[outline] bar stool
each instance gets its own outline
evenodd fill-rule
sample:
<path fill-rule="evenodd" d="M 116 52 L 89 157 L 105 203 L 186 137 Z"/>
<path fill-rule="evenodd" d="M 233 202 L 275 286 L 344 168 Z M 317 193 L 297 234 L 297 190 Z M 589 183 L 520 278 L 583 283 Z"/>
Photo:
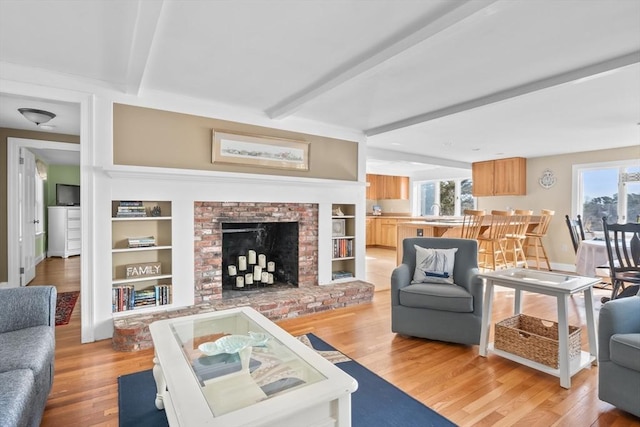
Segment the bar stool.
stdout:
<path fill-rule="evenodd" d="M 508 247 L 510 247 L 513 259 L 513 266 L 518 268 L 518 262 L 522 260 L 524 268 L 528 268 L 527 260 L 524 250 L 524 244 L 527 237 L 526 234 L 533 211 L 531 210 L 524 210 L 516 209 L 512 217 L 508 233 L 506 235 Z"/>
<path fill-rule="evenodd" d="M 551 271 L 550 263 L 541 239 L 547 234 L 548 228 L 555 211 L 546 209 L 542 209 L 541 212 L 540 221 L 537 227 L 533 231 L 525 233 L 527 237 L 525 251 L 527 258 L 535 257 L 536 261 L 536 269 L 540 270 L 540 249 L 542 252 L 542 258 L 547 264 L 548 270 Z M 531 249 L 533 249 L 533 256 L 531 253 Z"/>
<path fill-rule="evenodd" d="M 489 229 L 483 234 L 478 236 L 479 250 L 479 258 L 482 258 L 480 265 L 484 270 L 490 269 L 495 271 L 499 268 L 505 268 L 509 266 L 506 258 L 507 246 L 507 240 L 506 235 L 508 231 L 512 213 L 511 211 L 491 210 L 491 223 Z M 491 260 L 491 265 L 486 261 Z"/>
<path fill-rule="evenodd" d="M 470 210 L 468 209 L 463 211 L 464 215 L 461 234 L 461 238 L 476 240 L 480 232 L 485 214 L 485 210 Z"/>

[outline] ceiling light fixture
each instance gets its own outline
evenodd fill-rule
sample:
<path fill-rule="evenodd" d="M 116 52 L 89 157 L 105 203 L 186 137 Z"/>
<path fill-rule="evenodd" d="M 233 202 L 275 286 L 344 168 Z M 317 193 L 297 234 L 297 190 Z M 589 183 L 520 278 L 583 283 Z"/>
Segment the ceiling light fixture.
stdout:
<path fill-rule="evenodd" d="M 55 114 L 48 111 L 30 108 L 19 108 L 18 110 L 25 118 L 34 123 L 38 125 L 45 123 L 56 117 Z"/>

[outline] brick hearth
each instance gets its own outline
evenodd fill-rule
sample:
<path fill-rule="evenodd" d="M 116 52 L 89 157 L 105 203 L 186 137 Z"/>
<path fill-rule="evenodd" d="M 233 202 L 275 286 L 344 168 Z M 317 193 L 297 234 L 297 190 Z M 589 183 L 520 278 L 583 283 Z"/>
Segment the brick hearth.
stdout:
<path fill-rule="evenodd" d="M 232 298 L 219 299 L 204 303 L 184 308 L 144 314 L 134 314 L 114 320 L 113 348 L 118 351 L 136 351 L 153 347 L 148 325 L 155 321 L 165 319 L 244 306 L 249 306 L 257 310 L 273 321 L 315 313 L 342 307 L 371 302 L 374 290 L 374 285 L 361 281 L 348 282 L 324 286 L 305 287 L 267 292 Z"/>

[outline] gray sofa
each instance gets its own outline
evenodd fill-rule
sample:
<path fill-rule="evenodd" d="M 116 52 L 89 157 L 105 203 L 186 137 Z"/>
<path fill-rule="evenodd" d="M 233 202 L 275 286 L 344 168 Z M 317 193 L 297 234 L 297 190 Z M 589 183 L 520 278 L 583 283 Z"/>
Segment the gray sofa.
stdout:
<path fill-rule="evenodd" d="M 480 337 L 484 286 L 482 280 L 478 275 L 478 248 L 476 240 L 451 238 L 405 238 L 403 242 L 403 263 L 392 272 L 391 281 L 391 330 L 404 335 L 470 345 L 479 344 Z M 454 284 L 426 283 L 412 283 L 416 266 L 416 250 L 414 245 L 425 248 L 444 249 L 457 248 L 453 272 Z"/>
<path fill-rule="evenodd" d="M 640 417 L 640 296 L 633 296 L 617 299 L 606 302 L 600 309 L 598 331 L 599 353 L 599 385 L 598 391 L 600 399 L 634 415 Z"/>
<path fill-rule="evenodd" d="M 8 427 L 39 426 L 53 381 L 54 369 L 56 288 L 52 286 L 30 286 L 25 287 L 0 289 L 0 427 Z"/>

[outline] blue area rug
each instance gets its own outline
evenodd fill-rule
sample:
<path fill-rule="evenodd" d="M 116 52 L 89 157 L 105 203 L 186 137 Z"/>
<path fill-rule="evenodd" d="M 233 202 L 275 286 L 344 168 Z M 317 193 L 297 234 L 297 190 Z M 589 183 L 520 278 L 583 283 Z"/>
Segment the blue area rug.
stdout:
<path fill-rule="evenodd" d="M 355 361 L 349 361 L 335 364 L 358 381 L 358 390 L 352 394 L 352 427 L 404 427 L 455 426 L 455 424 L 402 391 Z M 157 410 L 155 406 L 155 384 L 151 370 L 118 377 L 119 427 L 163 427 L 168 425 L 164 411 Z M 307 335 L 315 350 L 326 351 L 336 350 L 334 348 L 312 334 Z"/>

